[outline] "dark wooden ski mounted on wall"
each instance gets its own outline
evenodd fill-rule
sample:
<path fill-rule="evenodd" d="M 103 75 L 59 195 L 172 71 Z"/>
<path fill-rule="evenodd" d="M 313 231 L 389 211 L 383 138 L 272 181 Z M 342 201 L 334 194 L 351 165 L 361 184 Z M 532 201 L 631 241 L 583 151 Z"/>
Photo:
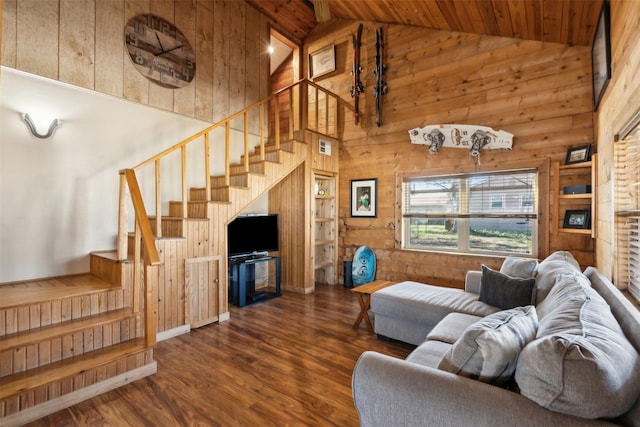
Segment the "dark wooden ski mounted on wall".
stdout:
<path fill-rule="evenodd" d="M 357 32 L 357 36 L 352 35 L 353 53 L 354 53 L 353 60 L 353 68 L 352 72 L 353 78 L 353 85 L 351 91 L 351 95 L 354 99 L 354 113 L 355 125 L 360 124 L 359 99 L 359 95 L 364 91 L 364 87 L 360 79 L 360 74 L 363 70 L 360 63 L 360 54 L 361 40 L 363 28 L 363 24 L 360 24 Z"/>
<path fill-rule="evenodd" d="M 383 76 L 386 70 L 386 65 L 383 61 L 384 42 L 383 35 L 383 27 L 380 27 L 380 31 L 376 30 L 376 52 L 374 73 L 376 76 L 376 84 L 373 91 L 376 99 L 376 124 L 379 128 L 382 124 L 382 97 L 387 91 L 387 85 L 383 78 Z"/>

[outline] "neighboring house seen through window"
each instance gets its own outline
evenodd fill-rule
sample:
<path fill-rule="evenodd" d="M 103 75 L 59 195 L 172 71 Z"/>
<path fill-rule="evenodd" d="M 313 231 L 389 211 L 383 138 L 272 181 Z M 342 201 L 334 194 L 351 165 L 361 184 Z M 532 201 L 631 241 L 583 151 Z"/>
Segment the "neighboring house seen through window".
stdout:
<path fill-rule="evenodd" d="M 404 177 L 402 184 L 402 245 L 403 249 L 430 250 L 459 253 L 536 255 L 537 251 L 537 170 L 518 170 L 514 171 L 415 177 Z"/>

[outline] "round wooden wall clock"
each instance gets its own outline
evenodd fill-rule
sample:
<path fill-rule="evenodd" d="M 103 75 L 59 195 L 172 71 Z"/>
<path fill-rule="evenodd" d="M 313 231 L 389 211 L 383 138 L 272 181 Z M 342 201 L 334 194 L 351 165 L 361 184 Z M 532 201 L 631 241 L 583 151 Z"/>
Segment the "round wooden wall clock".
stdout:
<path fill-rule="evenodd" d="M 188 40 L 176 26 L 164 19 L 150 14 L 140 14 L 130 19 L 125 28 L 125 44 L 134 66 L 142 75 L 158 85 L 168 88 L 182 88 L 189 84 L 195 76 L 196 64 L 194 52 Z"/>

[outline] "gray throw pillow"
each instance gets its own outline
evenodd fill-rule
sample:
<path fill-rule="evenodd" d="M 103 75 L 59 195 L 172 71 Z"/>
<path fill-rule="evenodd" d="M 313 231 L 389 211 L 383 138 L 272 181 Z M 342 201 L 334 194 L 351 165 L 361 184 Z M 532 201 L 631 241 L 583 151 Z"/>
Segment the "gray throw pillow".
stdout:
<path fill-rule="evenodd" d="M 530 278 L 526 279 L 520 278 L 515 278 L 493 270 L 482 264 L 482 274 L 479 300 L 493 306 L 505 309 L 528 305 L 532 303 L 532 297 L 535 286 L 535 278 Z"/>
<path fill-rule="evenodd" d="M 544 301 L 546 314 L 540 317 L 536 339 L 530 343 L 522 350 L 516 369 L 515 378 L 521 393 L 541 406 L 551 410 L 585 418 L 612 418 L 626 413 L 640 397 L 640 356 L 625 336 L 605 300 L 577 273 L 563 275 Z"/>
<path fill-rule="evenodd" d="M 527 306 L 499 312 L 489 315 L 468 327 L 463 334 L 452 346 L 439 363 L 438 369 L 492 384 L 505 387 L 514 374 L 518 357 L 524 346 L 535 338 L 538 322 L 535 306 Z"/>
<path fill-rule="evenodd" d="M 508 256 L 505 259 L 500 269 L 500 272 L 512 277 L 523 278 L 530 278 L 535 276 L 538 263 L 536 259 L 518 257 Z"/>

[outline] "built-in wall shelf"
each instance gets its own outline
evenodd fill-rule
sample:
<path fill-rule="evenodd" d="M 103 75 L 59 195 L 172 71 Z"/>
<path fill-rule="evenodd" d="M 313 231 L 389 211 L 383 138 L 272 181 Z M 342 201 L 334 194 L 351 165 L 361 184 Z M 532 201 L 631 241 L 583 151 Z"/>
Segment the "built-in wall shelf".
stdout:
<path fill-rule="evenodd" d="M 558 195 L 558 198 L 563 199 L 592 199 L 592 195 L 591 193 L 588 193 L 584 194 L 571 194 L 567 195 L 563 194 Z"/>
<path fill-rule="evenodd" d="M 589 229 L 576 229 L 566 228 L 560 227 L 559 231 L 564 233 L 573 234 L 578 234 L 591 235 L 593 230 Z"/>
<path fill-rule="evenodd" d="M 562 165 L 558 162 L 554 162 L 553 167 L 553 197 L 552 220 L 552 228 L 555 233 L 563 233 L 581 235 L 590 235 L 595 238 L 596 211 L 595 207 L 596 175 L 596 154 L 593 154 L 591 161 L 584 162 L 566 165 Z M 580 224 L 575 227 L 565 227 L 564 220 L 568 211 L 581 212 L 587 211 L 589 224 L 583 228 Z M 582 187 L 589 186 L 589 191 L 572 194 L 565 194 L 564 189 L 568 187 Z"/>
<path fill-rule="evenodd" d="M 337 221 L 337 175 L 329 172 L 313 171 L 313 217 L 313 253 L 314 283 L 336 284 L 338 280 L 337 257 L 338 242 Z"/>

